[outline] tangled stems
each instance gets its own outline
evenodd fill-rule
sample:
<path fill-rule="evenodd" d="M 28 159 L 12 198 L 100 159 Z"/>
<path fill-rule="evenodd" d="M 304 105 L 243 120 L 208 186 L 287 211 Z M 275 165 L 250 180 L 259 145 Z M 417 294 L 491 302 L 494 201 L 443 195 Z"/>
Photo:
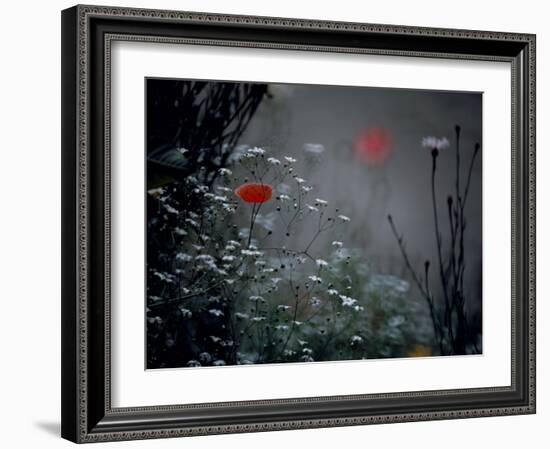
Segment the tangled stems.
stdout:
<path fill-rule="evenodd" d="M 456 141 L 455 154 L 455 178 L 454 193 L 447 196 L 447 210 L 449 222 L 450 239 L 448 260 L 444 260 L 443 251 L 444 247 L 440 230 L 440 222 L 438 214 L 436 184 L 437 160 L 440 154 L 440 149 L 437 145 L 447 146 L 449 142 L 445 139 L 426 138 L 426 141 L 433 145 L 431 151 L 432 160 L 431 181 L 431 194 L 438 269 L 438 275 L 443 296 L 443 306 L 438 306 L 430 289 L 429 280 L 430 260 L 426 261 L 424 265 L 424 284 L 420 279 L 411 263 L 406 250 L 404 240 L 397 229 L 390 214 L 388 218 L 392 232 L 396 239 L 407 269 L 419 291 L 427 303 L 436 341 L 442 354 L 467 354 L 467 343 L 471 344 L 477 353 L 480 353 L 475 341 L 468 342 L 468 323 L 466 313 L 466 297 L 464 287 L 464 276 L 466 264 L 464 239 L 466 228 L 465 207 L 471 183 L 473 169 L 481 145 L 476 144 L 469 164 L 464 192 L 462 194 L 460 174 L 460 127 L 456 125 L 455 130 Z"/>

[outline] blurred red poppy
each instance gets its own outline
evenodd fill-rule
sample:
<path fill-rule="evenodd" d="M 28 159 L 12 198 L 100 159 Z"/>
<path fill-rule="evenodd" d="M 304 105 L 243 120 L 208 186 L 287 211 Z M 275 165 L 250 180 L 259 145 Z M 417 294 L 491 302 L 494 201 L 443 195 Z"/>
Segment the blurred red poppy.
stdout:
<path fill-rule="evenodd" d="M 244 201 L 248 203 L 263 203 L 268 201 L 271 199 L 273 190 L 271 186 L 266 184 L 254 183 L 247 183 L 240 186 L 235 190 L 235 194 Z"/>
<path fill-rule="evenodd" d="M 354 151 L 356 156 L 360 161 L 369 165 L 380 165 L 385 163 L 391 155 L 393 144 L 393 138 L 390 132 L 384 128 L 380 127 L 373 127 L 363 131 L 356 136 L 354 143 Z"/>

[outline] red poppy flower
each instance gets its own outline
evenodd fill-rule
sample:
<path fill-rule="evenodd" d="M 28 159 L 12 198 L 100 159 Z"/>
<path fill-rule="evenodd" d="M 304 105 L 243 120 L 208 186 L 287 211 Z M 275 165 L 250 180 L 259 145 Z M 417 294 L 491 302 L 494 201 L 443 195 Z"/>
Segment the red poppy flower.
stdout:
<path fill-rule="evenodd" d="M 393 138 L 390 132 L 381 127 L 377 127 L 373 128 L 370 128 L 357 135 L 354 142 L 354 151 L 356 156 L 360 161 L 369 165 L 380 165 L 385 163 L 389 158 L 391 154 L 393 145 Z"/>
<path fill-rule="evenodd" d="M 240 186 L 235 190 L 235 194 L 240 198 L 247 203 L 263 203 L 268 201 L 271 199 L 273 190 L 271 186 L 266 184 L 256 183 L 247 183 Z"/>

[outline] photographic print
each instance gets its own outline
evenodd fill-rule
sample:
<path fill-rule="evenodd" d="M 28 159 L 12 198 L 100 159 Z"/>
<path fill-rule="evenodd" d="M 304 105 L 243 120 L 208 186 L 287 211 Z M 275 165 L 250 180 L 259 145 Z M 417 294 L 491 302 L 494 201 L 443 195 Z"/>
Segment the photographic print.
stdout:
<path fill-rule="evenodd" d="M 282 363 L 304 363 L 370 359 L 469 355 L 482 354 L 482 93 L 365 87 L 147 78 L 146 86 L 146 369 Z"/>

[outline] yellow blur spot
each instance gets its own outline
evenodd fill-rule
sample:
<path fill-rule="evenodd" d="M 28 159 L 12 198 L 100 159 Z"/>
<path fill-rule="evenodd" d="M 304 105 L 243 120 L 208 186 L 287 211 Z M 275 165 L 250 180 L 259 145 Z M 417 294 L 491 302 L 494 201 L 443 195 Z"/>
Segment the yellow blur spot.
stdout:
<path fill-rule="evenodd" d="M 408 356 L 411 357 L 428 357 L 432 355 L 432 350 L 430 347 L 422 345 L 415 345 L 412 350 L 408 352 Z"/>

